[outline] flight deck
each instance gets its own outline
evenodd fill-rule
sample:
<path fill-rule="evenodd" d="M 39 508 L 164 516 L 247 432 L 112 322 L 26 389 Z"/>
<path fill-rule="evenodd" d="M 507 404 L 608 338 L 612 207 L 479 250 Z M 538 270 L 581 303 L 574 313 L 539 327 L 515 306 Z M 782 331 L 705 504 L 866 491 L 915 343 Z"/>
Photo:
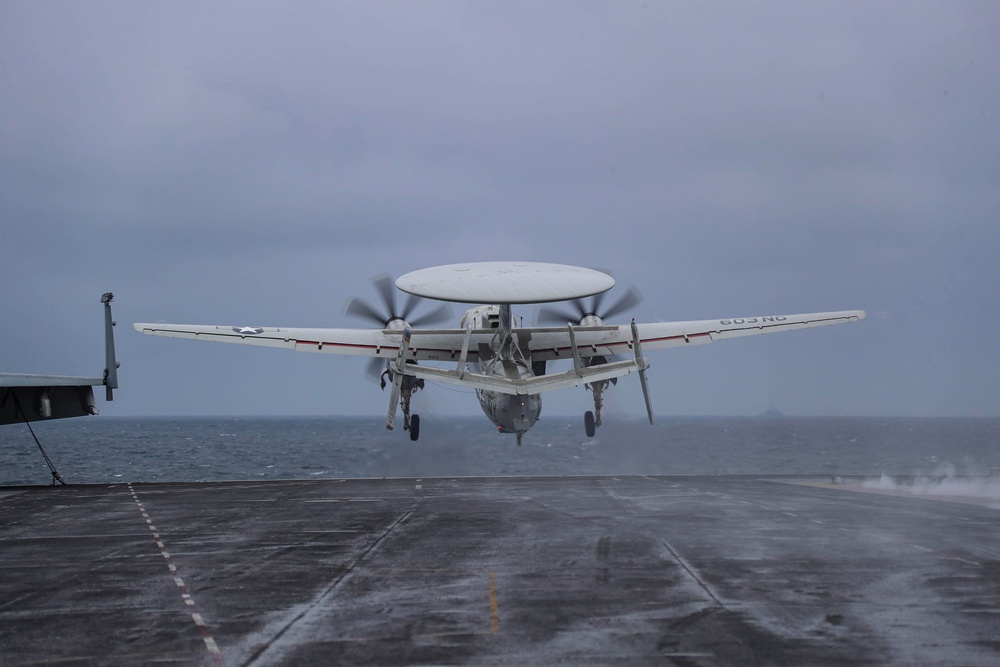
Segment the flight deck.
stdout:
<path fill-rule="evenodd" d="M 0 489 L 0 664 L 6 665 L 429 665 L 434 664 L 537 665 L 1000 665 L 1000 510 L 975 500 L 919 498 L 863 491 L 856 479 L 832 485 L 829 478 L 730 476 L 624 476 L 618 477 L 437 478 L 91 485 Z"/>

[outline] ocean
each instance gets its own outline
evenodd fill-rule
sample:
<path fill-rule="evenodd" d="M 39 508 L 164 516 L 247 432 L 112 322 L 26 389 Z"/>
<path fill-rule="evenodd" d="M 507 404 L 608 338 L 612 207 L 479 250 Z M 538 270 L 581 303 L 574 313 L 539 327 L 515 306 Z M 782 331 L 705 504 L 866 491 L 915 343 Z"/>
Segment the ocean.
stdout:
<path fill-rule="evenodd" d="M 523 447 L 516 447 L 514 436 L 499 434 L 484 417 L 448 417 L 422 414 L 421 439 L 414 443 L 400 428 L 390 433 L 377 417 L 280 417 L 142 418 L 100 417 L 59 420 L 32 425 L 44 449 L 67 483 L 97 484 L 131 482 L 308 479 L 383 477 L 644 474 L 862 475 L 951 477 L 957 475 L 989 475 L 1000 467 L 1000 418 L 829 418 L 795 417 L 739 418 L 661 418 L 654 427 L 642 420 L 607 419 L 594 438 L 585 437 L 582 418 L 543 417 L 525 436 Z M 50 472 L 25 424 L 0 427 L 0 486 L 50 484 Z"/>

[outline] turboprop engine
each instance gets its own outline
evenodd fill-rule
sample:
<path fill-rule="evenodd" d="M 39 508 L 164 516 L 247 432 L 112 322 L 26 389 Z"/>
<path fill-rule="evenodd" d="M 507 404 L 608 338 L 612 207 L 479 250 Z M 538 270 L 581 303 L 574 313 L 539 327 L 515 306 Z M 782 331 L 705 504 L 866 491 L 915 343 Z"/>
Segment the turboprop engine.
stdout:
<path fill-rule="evenodd" d="M 539 308 L 537 320 L 539 324 L 559 326 L 574 322 L 581 326 L 603 326 L 604 319 L 613 317 L 632 308 L 642 301 L 642 296 L 633 285 L 613 305 L 602 311 L 601 306 L 607 291 L 592 296 L 589 305 L 582 298 L 568 302 L 574 310 L 566 310 L 556 306 L 544 305 Z M 617 377 L 609 380 L 601 380 L 583 385 L 593 393 L 594 405 L 594 412 L 588 411 L 584 414 L 585 430 L 588 437 L 593 437 L 597 427 L 601 425 L 601 410 L 603 406 L 603 394 L 609 385 L 617 385 Z M 594 356 L 581 359 L 584 366 L 589 367 L 609 363 L 605 356 Z"/>
<path fill-rule="evenodd" d="M 394 280 L 389 274 L 384 273 L 373 277 L 371 281 L 381 299 L 383 308 L 380 309 L 357 297 L 352 298 L 345 304 L 344 313 L 378 325 L 383 329 L 394 331 L 409 331 L 410 327 L 443 323 L 451 317 L 451 308 L 446 304 L 440 304 L 430 311 L 410 320 L 411 315 L 423 299 L 412 294 L 408 296 L 401 310 L 397 309 Z M 366 372 L 369 377 L 380 382 L 381 388 L 385 389 L 387 383 L 394 383 L 393 403 L 395 402 L 397 389 L 404 418 L 404 430 L 409 431 L 411 440 L 417 440 L 419 436 L 419 414 L 410 415 L 410 402 L 413 392 L 424 388 L 424 380 L 404 375 L 396 388 L 395 375 L 388 361 L 375 357 L 369 361 Z M 391 429 L 391 421 L 386 425 Z M 406 363 L 417 363 L 411 360 Z"/>

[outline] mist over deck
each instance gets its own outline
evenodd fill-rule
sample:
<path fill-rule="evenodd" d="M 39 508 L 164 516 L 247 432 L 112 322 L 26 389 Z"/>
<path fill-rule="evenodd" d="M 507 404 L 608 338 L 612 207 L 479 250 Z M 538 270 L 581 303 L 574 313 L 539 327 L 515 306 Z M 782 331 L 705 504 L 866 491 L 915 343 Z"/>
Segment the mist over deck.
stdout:
<path fill-rule="evenodd" d="M 856 483 L 832 485 L 829 478 L 730 476 L 602 476 L 598 477 L 436 478 L 91 485 L 0 489 L 0 653 L 4 665 L 75 664 L 379 665 L 444 664 L 910 665 L 931 664 L 993 665 L 999 661 L 1000 539 L 991 502 L 872 492 Z"/>

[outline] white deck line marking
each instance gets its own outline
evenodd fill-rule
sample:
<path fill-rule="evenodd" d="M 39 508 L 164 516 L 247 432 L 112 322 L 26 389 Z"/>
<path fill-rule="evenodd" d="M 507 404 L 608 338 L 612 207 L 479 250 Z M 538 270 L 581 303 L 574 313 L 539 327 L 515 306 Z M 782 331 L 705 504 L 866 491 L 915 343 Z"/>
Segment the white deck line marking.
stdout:
<path fill-rule="evenodd" d="M 170 554 L 166 549 L 165 544 L 133 488 L 132 483 L 127 483 L 128 489 L 141 514 L 151 531 L 155 542 L 161 553 L 192 619 L 199 632 L 208 651 L 212 657 L 215 664 L 220 665 L 224 664 L 221 652 L 202 616 L 198 611 L 193 598 L 188 591 L 184 582 L 180 576 Z"/>

